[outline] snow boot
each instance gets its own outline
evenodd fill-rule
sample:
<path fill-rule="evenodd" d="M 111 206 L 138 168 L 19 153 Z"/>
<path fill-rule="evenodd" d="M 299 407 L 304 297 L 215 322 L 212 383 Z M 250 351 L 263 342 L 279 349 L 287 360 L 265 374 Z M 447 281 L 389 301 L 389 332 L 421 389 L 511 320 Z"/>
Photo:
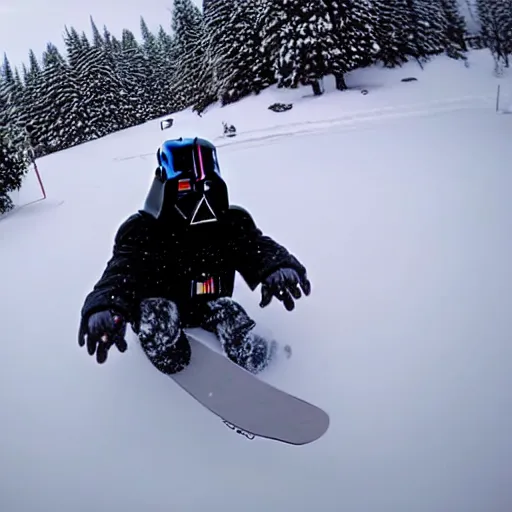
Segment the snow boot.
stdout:
<path fill-rule="evenodd" d="M 151 362 L 158 370 L 167 375 L 176 373 L 182 370 L 190 363 L 191 353 L 190 345 L 181 327 L 178 309 L 176 304 L 166 299 L 158 298 L 150 298 L 142 301 L 140 308 L 140 321 L 137 326 L 137 332 L 142 348 Z"/>
<path fill-rule="evenodd" d="M 218 338 L 227 357 L 232 361 L 243 368 L 255 374 L 260 372 L 267 367 L 275 353 L 277 345 L 275 341 L 269 342 L 257 334 L 253 330 L 256 324 L 248 315 L 241 305 L 227 296 L 208 303 L 207 307 L 208 315 L 202 326 L 206 330 L 214 333 Z"/>

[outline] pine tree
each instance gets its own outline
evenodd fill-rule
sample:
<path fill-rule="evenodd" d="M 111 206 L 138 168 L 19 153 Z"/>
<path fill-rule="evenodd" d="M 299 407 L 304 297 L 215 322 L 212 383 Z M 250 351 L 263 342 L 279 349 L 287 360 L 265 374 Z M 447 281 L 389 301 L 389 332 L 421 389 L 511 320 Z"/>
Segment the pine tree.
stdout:
<path fill-rule="evenodd" d="M 141 50 L 145 61 L 145 79 L 146 89 L 145 94 L 147 99 L 148 111 L 148 118 L 154 118 L 165 114 L 166 110 L 163 106 L 164 102 L 162 96 L 163 94 L 167 94 L 166 87 L 167 82 L 163 76 L 164 70 L 164 64 L 162 61 L 162 55 L 160 49 L 158 37 L 153 34 L 149 29 L 142 15 L 140 21 L 140 27 L 142 38 Z"/>
<path fill-rule="evenodd" d="M 129 99 L 116 72 L 112 67 L 106 55 L 101 49 L 91 46 L 84 33 L 80 37 L 75 29 L 66 30 L 65 42 L 67 47 L 69 63 L 80 90 L 81 104 L 86 109 L 85 114 L 88 123 L 84 128 L 84 134 L 88 140 L 106 135 L 127 127 L 131 109 Z"/>
<path fill-rule="evenodd" d="M 143 42 L 142 47 L 145 57 L 150 61 L 158 58 L 158 42 L 157 38 L 149 29 L 143 17 L 141 15 L 140 20 L 140 28 Z"/>
<path fill-rule="evenodd" d="M 377 25 L 378 15 L 377 6 L 367 0 L 325 0 L 334 36 L 336 40 L 336 45 L 340 50 L 340 54 L 333 62 L 333 68 L 332 72 L 335 76 L 337 89 L 342 90 L 347 88 L 344 77 L 346 73 L 360 67 L 366 66 L 372 63 L 377 59 L 379 51 Z"/>
<path fill-rule="evenodd" d="M 23 93 L 22 110 L 20 114 L 20 124 L 25 127 L 29 127 L 31 131 L 30 143 L 37 157 L 46 154 L 43 141 L 44 135 L 43 125 L 44 126 L 43 114 L 38 108 L 38 102 L 45 93 L 42 78 L 42 70 L 39 62 L 33 50 L 29 50 L 29 68 L 23 66 L 23 75 L 25 87 Z"/>
<path fill-rule="evenodd" d="M 0 214 L 7 212 L 13 208 L 13 204 L 10 196 L 10 193 L 20 188 L 24 177 L 30 164 L 30 159 L 27 146 L 26 138 L 22 130 L 16 122 L 17 114 L 14 107 L 10 102 L 5 93 L 6 87 L 2 78 L 0 81 Z"/>
<path fill-rule="evenodd" d="M 157 44 L 158 50 L 157 65 L 158 71 L 152 88 L 154 92 L 153 100 L 159 116 L 171 113 L 178 110 L 179 106 L 172 94 L 170 94 L 177 72 L 177 52 L 176 45 L 172 37 L 160 25 L 157 35 Z"/>
<path fill-rule="evenodd" d="M 376 39 L 380 49 L 376 56 L 378 60 L 382 62 L 384 66 L 389 68 L 400 66 L 406 62 L 410 52 L 411 19 L 408 7 L 405 0 L 377 0 L 375 4 L 377 13 L 378 21 L 376 25 Z"/>
<path fill-rule="evenodd" d="M 445 34 L 446 46 L 445 50 L 448 56 L 452 58 L 458 59 L 460 58 L 465 59 L 465 52 L 467 52 L 467 46 L 465 41 L 466 31 L 467 33 L 465 20 L 459 10 L 459 6 L 456 0 L 441 0 L 442 9 L 445 20 Z"/>
<path fill-rule="evenodd" d="M 19 105 L 20 103 L 23 92 L 23 85 L 20 80 L 17 71 L 13 71 L 8 58 L 4 52 L 4 59 L 0 70 L 1 88 L 4 94 L 13 105 Z"/>
<path fill-rule="evenodd" d="M 15 68 L 14 73 L 14 88 L 16 96 L 17 96 L 15 101 L 21 101 L 23 94 L 24 85 L 19 72 L 18 68 Z"/>
<path fill-rule="evenodd" d="M 507 67 L 509 67 L 509 56 L 512 55 L 512 0 L 504 0 L 504 4 L 500 11 L 500 17 L 503 29 L 503 35 L 505 43 L 504 46 L 504 50 L 507 56 L 506 63 Z"/>
<path fill-rule="evenodd" d="M 263 17 L 266 21 L 263 31 L 262 53 L 269 55 L 272 60 L 278 81 L 278 86 L 296 88 L 299 84 L 306 85 L 311 85 L 315 94 L 321 94 L 319 79 L 332 72 L 341 53 L 341 49 L 333 36 L 333 27 L 327 11 L 323 3 L 319 0 L 311 0 L 301 3 L 294 0 L 272 0 L 267 2 Z"/>
<path fill-rule="evenodd" d="M 17 69 L 13 70 L 7 57 L 4 53 L 4 60 L 2 65 L 0 68 L 0 93 L 5 99 L 7 106 L 8 115 L 6 118 L 10 125 L 15 125 L 19 128 L 23 126 L 24 93 L 25 88 Z"/>
<path fill-rule="evenodd" d="M 101 51 L 103 66 L 109 69 L 112 77 L 116 80 L 119 91 L 118 101 L 124 118 L 119 123 L 125 128 L 136 125 L 149 119 L 152 105 L 148 101 L 147 68 L 142 51 L 132 32 L 126 29 L 122 33 L 122 41 L 118 41 L 110 32 L 106 26 L 103 27 L 103 34 L 100 34 L 91 17 L 91 24 L 93 36 L 93 46 Z M 141 74 L 141 65 L 144 70 Z"/>
<path fill-rule="evenodd" d="M 170 57 L 175 54 L 175 44 L 173 39 L 171 35 L 167 33 L 160 24 L 157 36 L 158 50 L 161 56 L 161 52 L 162 52 Z"/>
<path fill-rule="evenodd" d="M 53 44 L 49 43 L 43 56 L 42 89 L 43 93 L 36 102 L 36 107 L 41 125 L 43 137 L 42 141 L 47 150 L 54 152 L 73 146 L 84 141 L 82 134 L 82 127 L 85 120 L 80 117 L 84 115 L 80 107 L 81 99 L 77 85 L 67 63 Z"/>
<path fill-rule="evenodd" d="M 426 61 L 432 56 L 442 53 L 448 45 L 446 35 L 444 14 L 439 0 L 407 0 L 412 15 L 413 29 L 413 37 L 411 41 L 411 48 L 413 56 L 417 58 L 420 63 Z"/>
<path fill-rule="evenodd" d="M 93 42 L 92 45 L 97 48 L 103 48 L 105 43 L 105 42 L 94 21 L 91 15 L 90 17 L 90 21 L 93 38 Z"/>
<path fill-rule="evenodd" d="M 132 124 L 144 122 L 152 118 L 153 110 L 150 89 L 149 67 L 142 49 L 131 31 L 124 29 L 122 33 L 121 44 L 122 51 L 118 61 L 118 72 L 124 88 L 128 93 L 130 99 L 131 111 L 134 121 Z"/>
<path fill-rule="evenodd" d="M 176 72 L 176 79 L 171 89 L 170 93 L 174 96 L 178 109 L 184 109 L 195 103 L 196 98 L 201 97 L 201 80 L 202 72 L 201 65 L 204 61 L 205 45 L 202 14 L 198 8 L 189 0 L 174 0 L 172 15 L 172 30 L 177 51 Z"/>
<path fill-rule="evenodd" d="M 261 36 L 264 24 L 262 5 L 262 0 L 238 0 L 233 15 L 230 21 L 230 28 L 235 37 L 229 59 L 225 60 L 225 66 L 229 71 L 218 93 L 222 105 L 236 101 L 252 93 L 258 93 L 275 82 L 272 67 L 260 52 L 262 41 Z"/>
<path fill-rule="evenodd" d="M 113 36 L 105 25 L 103 28 L 103 37 L 104 45 L 107 55 L 110 57 L 113 68 L 115 68 L 116 64 L 116 60 L 122 52 L 122 46 L 120 41 L 114 36 Z"/>
<path fill-rule="evenodd" d="M 376 37 L 376 30 L 378 22 L 378 14 L 375 5 L 369 0 L 359 0 L 344 3 L 348 6 L 345 12 L 344 27 L 341 28 L 342 62 L 349 64 L 349 70 L 370 65 L 374 63 L 380 49 Z"/>
<path fill-rule="evenodd" d="M 29 68 L 24 67 L 24 79 L 25 83 L 33 80 L 36 81 L 39 77 L 41 73 L 41 68 L 36 56 L 32 48 L 29 52 Z"/>
<path fill-rule="evenodd" d="M 196 99 L 195 109 L 199 114 L 210 104 L 216 101 L 225 88 L 233 70 L 233 62 L 237 60 L 236 48 L 234 46 L 236 35 L 233 29 L 232 21 L 236 5 L 236 0 L 218 0 L 203 3 L 203 8 L 205 41 L 203 41 L 205 49 L 203 55 L 201 80 L 202 84 L 200 97 Z"/>
<path fill-rule="evenodd" d="M 508 0 L 477 0 L 477 9 L 481 24 L 481 35 L 486 45 L 490 50 L 496 62 L 497 68 L 502 61 L 507 68 L 510 65 L 509 56 L 512 52 L 512 3 Z"/>
<path fill-rule="evenodd" d="M 64 39 L 67 51 L 67 59 L 70 75 L 75 82 L 77 86 L 80 101 L 78 111 L 75 111 L 75 115 L 79 119 L 80 133 L 80 142 L 84 142 L 89 141 L 101 136 L 94 125 L 91 121 L 90 106 L 91 101 L 86 94 L 83 86 L 84 82 L 82 75 L 82 70 L 87 68 L 87 59 L 89 47 L 88 43 L 81 38 L 77 31 L 73 28 L 70 29 L 66 28 Z"/>
<path fill-rule="evenodd" d="M 3 63 L 0 69 L 0 77 L 2 81 L 2 90 L 10 92 L 14 85 L 15 80 L 14 79 L 14 74 L 11 67 L 9 60 L 6 54 L 4 53 Z"/>

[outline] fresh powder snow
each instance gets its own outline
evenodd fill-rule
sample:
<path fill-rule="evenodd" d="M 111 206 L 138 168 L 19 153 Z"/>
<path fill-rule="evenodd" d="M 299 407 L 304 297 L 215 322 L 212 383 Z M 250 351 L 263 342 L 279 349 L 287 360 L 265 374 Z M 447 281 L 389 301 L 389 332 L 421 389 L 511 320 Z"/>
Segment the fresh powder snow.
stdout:
<path fill-rule="evenodd" d="M 347 75 L 348 91 L 338 92 L 327 78 L 324 95 L 315 99 L 305 87 L 293 91 L 271 88 L 226 108 L 212 108 L 200 118 L 189 110 L 173 115 L 173 127 L 161 132 L 159 119 L 37 160 L 49 198 L 20 208 L 0 221 L 1 342 L 0 347 L 0 508 L 3 512 L 70 511 L 178 512 L 201 511 L 246 512 L 277 511 L 509 512 L 512 508 L 509 462 L 512 458 L 512 293 L 512 173 L 512 116 L 495 115 L 496 87 L 501 82 L 504 97 L 512 92 L 510 75 L 494 78 L 492 57 L 485 51 L 469 52 L 469 66 L 440 56 L 421 69 L 415 62 L 390 71 L 371 67 Z M 111 256 L 113 238 L 120 223 L 142 206 L 154 172 L 156 149 L 163 139 L 195 135 L 208 138 L 218 145 L 220 165 L 229 187 L 231 201 L 248 208 L 263 231 L 285 245 L 306 264 L 313 290 L 290 314 L 275 301 L 267 309 L 258 308 L 259 290 L 253 294 L 238 278 L 234 296 L 261 325 L 294 351 L 264 372 L 261 378 L 326 410 L 332 419 L 329 431 L 314 444 L 298 447 L 237 435 L 150 365 L 132 334 L 125 355 L 113 350 L 102 367 L 76 343 L 81 305 Z M 275 113 L 266 108 L 275 101 L 294 104 L 289 112 Z M 223 120 L 237 127 L 237 137 L 221 138 Z"/>

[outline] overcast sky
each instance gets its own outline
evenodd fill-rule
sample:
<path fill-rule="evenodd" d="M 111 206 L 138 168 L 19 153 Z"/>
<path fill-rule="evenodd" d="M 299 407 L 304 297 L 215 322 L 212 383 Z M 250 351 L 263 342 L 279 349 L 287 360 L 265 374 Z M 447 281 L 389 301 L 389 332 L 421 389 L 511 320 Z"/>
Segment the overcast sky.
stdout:
<path fill-rule="evenodd" d="M 28 62 L 28 52 L 31 47 L 39 58 L 49 40 L 64 51 L 62 36 L 65 25 L 73 26 L 80 31 L 85 30 L 89 35 L 90 31 L 89 15 L 92 15 L 101 31 L 104 23 L 114 35 L 120 35 L 122 28 L 128 28 L 133 30 L 137 38 L 140 38 L 139 25 L 139 17 L 143 15 L 150 29 L 155 30 L 161 23 L 166 29 L 170 27 L 170 14 L 169 10 L 172 6 L 172 0 L 0 0 L 0 55 L 6 52 L 12 65 L 19 65 Z M 200 7 L 202 0 L 193 0 Z"/>

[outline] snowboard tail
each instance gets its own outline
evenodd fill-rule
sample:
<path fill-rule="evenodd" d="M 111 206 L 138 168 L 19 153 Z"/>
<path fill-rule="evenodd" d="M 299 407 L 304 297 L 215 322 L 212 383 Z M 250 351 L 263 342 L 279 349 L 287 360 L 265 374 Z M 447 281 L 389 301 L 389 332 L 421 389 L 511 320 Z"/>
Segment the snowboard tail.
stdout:
<path fill-rule="evenodd" d="M 248 371 L 235 364 L 226 357 L 205 345 L 194 335 L 187 333 L 191 348 L 191 359 L 189 364 L 184 370 L 170 376 L 178 385 L 205 407 L 224 421 L 228 427 L 249 438 L 256 436 L 295 445 L 304 445 L 319 439 L 329 428 L 329 417 L 326 412 L 316 406 L 276 388 L 260 379 Z"/>

